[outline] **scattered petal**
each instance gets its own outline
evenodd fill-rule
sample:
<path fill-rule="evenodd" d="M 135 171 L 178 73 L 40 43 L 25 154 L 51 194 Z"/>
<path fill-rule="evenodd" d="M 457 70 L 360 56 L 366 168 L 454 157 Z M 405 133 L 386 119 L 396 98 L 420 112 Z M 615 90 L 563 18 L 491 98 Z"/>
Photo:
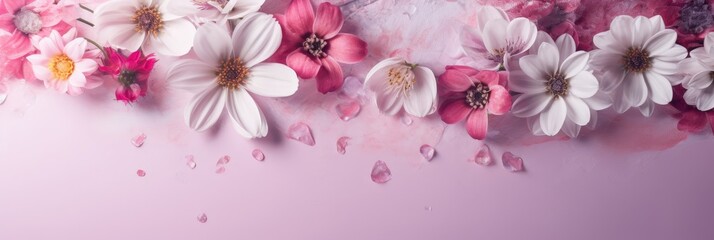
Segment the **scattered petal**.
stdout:
<path fill-rule="evenodd" d="M 344 79 L 343 87 L 340 93 L 340 96 L 349 99 L 356 100 L 360 97 L 361 97 L 365 95 L 362 81 L 358 78 L 353 76 L 349 76 Z"/>
<path fill-rule="evenodd" d="M 343 120 L 344 121 L 348 121 L 352 119 L 358 115 L 361 109 L 361 105 L 356 101 L 349 101 L 351 102 L 342 103 L 337 105 L 336 108 L 337 113 L 339 118 Z"/>
<path fill-rule="evenodd" d="M 409 126 L 413 123 L 413 121 L 410 117 L 405 114 L 402 116 L 401 117 L 401 121 L 404 125 Z"/>
<path fill-rule="evenodd" d="M 252 152 L 252 154 L 253 158 L 259 161 L 263 161 L 265 158 L 265 156 L 263 152 L 259 149 L 254 149 Z"/>
<path fill-rule="evenodd" d="M 427 144 L 425 144 L 420 147 L 420 152 L 423 157 L 428 161 L 431 161 L 433 158 L 435 154 L 435 149 L 431 146 Z"/>
<path fill-rule="evenodd" d="M 144 144 L 145 140 L 147 137 L 144 133 L 140 133 L 142 134 L 138 135 L 131 139 L 131 143 L 136 147 L 140 147 Z"/>
<path fill-rule="evenodd" d="M 493 163 L 491 151 L 489 146 L 485 144 L 483 144 L 481 148 L 477 153 L 474 158 L 474 161 L 478 164 L 484 166 L 488 166 L 492 164 Z"/>
<path fill-rule="evenodd" d="M 425 206 L 424 209 L 426 211 L 432 211 L 432 207 L 430 206 Z"/>
<path fill-rule="evenodd" d="M 340 137 L 337 141 L 337 152 L 340 154 L 344 155 L 346 152 L 346 148 L 348 144 L 348 141 L 352 138 L 344 136 L 342 137 Z"/>
<path fill-rule="evenodd" d="M 288 133 L 287 137 L 294 140 L 298 141 L 310 146 L 314 146 L 315 145 L 315 141 L 312 135 L 310 127 L 304 123 L 300 122 L 294 124 L 288 129 Z"/>
<path fill-rule="evenodd" d="M 510 152 L 505 152 L 502 157 L 503 166 L 507 169 L 513 172 L 518 172 L 523 171 L 526 169 L 524 167 L 522 158 L 513 154 Z"/>
<path fill-rule="evenodd" d="M 371 173 L 371 177 L 372 181 L 376 183 L 383 184 L 391 180 L 391 172 L 384 161 L 380 160 L 378 160 L 375 164 L 373 168 Z"/>
<path fill-rule="evenodd" d="M 191 169 L 195 169 L 197 165 L 194 159 L 194 156 L 192 155 L 186 155 L 185 157 L 187 166 Z"/>
<path fill-rule="evenodd" d="M 136 173 L 138 177 L 139 175 L 139 177 L 143 177 L 147 174 L 146 173 L 144 170 L 140 169 L 138 169 Z"/>
<path fill-rule="evenodd" d="M 218 174 L 222 174 L 225 173 L 225 169 L 226 171 L 225 167 L 221 166 L 222 167 L 218 167 L 215 172 Z"/>
<path fill-rule="evenodd" d="M 226 155 L 223 156 L 217 161 L 216 166 L 219 167 L 229 163 L 231 159 L 230 156 Z"/>
<path fill-rule="evenodd" d="M 203 213 L 197 217 L 197 220 L 201 223 L 206 223 L 207 221 L 207 215 L 204 213 Z"/>

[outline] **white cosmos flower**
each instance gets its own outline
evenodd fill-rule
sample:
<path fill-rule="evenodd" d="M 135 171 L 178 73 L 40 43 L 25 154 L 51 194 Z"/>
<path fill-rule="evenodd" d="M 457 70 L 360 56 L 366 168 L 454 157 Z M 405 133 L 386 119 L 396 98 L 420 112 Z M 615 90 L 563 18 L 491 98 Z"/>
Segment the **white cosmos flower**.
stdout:
<path fill-rule="evenodd" d="M 468 56 L 476 61 L 477 68 L 485 70 L 491 70 L 508 69 L 508 61 L 510 57 L 520 54 L 531 48 L 536 39 L 537 29 L 534 23 L 527 19 L 521 17 L 511 20 L 503 10 L 489 6 L 484 6 L 478 13 L 478 29 L 473 29 L 467 26 L 463 29 L 460 37 L 462 46 Z"/>
<path fill-rule="evenodd" d="M 375 93 L 378 107 L 381 112 L 390 115 L 394 115 L 404 108 L 407 113 L 417 117 L 423 117 L 434 112 L 437 100 L 436 89 L 436 79 L 432 71 L 425 67 L 414 64 L 408 63 L 404 59 L 398 58 L 389 58 L 380 62 L 371 69 L 365 80 L 365 86 Z"/>
<path fill-rule="evenodd" d="M 534 54 L 523 56 L 519 61 L 518 67 L 513 68 L 509 81 L 509 86 L 512 91 L 523 93 L 513 102 L 512 113 L 518 117 L 528 118 L 529 127 L 534 134 L 554 136 L 561 131 L 572 137 L 577 136 L 581 127 L 595 121 L 595 111 L 604 109 L 609 106 L 609 101 L 606 95 L 598 93 L 599 85 L 598 81 L 588 69 L 589 53 L 582 51 L 576 51 L 574 39 L 568 34 L 561 35 L 555 42 L 545 33 L 541 31 L 538 38 L 543 41 L 538 46 Z"/>
<path fill-rule="evenodd" d="M 267 97 L 283 97 L 292 95 L 298 88 L 298 79 L 296 73 L 286 65 L 274 63 L 262 63 L 276 51 L 282 40 L 281 29 L 277 21 L 270 15 L 258 13 L 248 15 L 238 23 L 231 37 L 225 27 L 210 22 L 199 27 L 195 39 L 194 51 L 199 58 L 180 61 L 170 67 L 167 79 L 171 80 L 171 86 L 199 92 L 189 103 L 185 111 L 185 120 L 190 128 L 201 131 L 211 127 L 221 115 L 225 108 L 236 131 L 244 137 L 253 138 L 266 136 L 268 129 L 265 117 L 251 95 L 255 94 Z"/>
<path fill-rule="evenodd" d="M 695 106 L 701 111 L 706 111 L 714 109 L 714 50 L 711 48 L 714 47 L 714 33 L 710 33 L 705 37 L 704 46 L 693 50 L 690 53 L 691 58 L 684 59 L 679 65 L 680 72 L 685 75 L 682 85 L 687 89 L 684 95 L 684 99 L 687 104 Z"/>
<path fill-rule="evenodd" d="M 250 13 L 257 12 L 266 0 L 172 0 L 169 5 L 169 9 L 172 13 L 190 16 L 195 16 L 201 19 L 223 23 L 227 20 L 233 20 L 241 18 Z"/>
<path fill-rule="evenodd" d="M 666 29 L 660 16 L 649 18 L 642 17 L 618 16 L 611 22 L 610 30 L 596 35 L 593 40 L 598 49 L 593 52 L 592 66 L 601 77 L 603 90 L 613 94 L 613 108 L 619 113 L 624 112 L 631 107 L 638 107 L 643 115 L 648 116 L 652 114 L 655 104 L 664 105 L 671 101 L 673 94 L 671 85 L 678 83 L 682 79 L 677 73 L 677 64 L 688 55 L 685 48 L 675 43 L 677 35 L 674 30 Z"/>
<path fill-rule="evenodd" d="M 167 11 L 167 6 L 170 0 L 112 0 L 102 4 L 95 10 L 94 15 L 99 37 L 114 47 L 135 51 L 140 48 L 146 52 L 155 52 L 170 56 L 179 56 L 184 55 L 190 51 L 196 30 L 194 25 L 182 15 L 176 15 Z"/>

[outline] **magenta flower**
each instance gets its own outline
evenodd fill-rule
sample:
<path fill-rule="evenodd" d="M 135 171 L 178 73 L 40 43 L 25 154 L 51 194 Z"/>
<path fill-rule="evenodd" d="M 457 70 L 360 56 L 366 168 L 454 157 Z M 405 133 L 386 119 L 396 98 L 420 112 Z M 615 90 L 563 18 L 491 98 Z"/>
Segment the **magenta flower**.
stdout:
<path fill-rule="evenodd" d="M 446 99 L 440 106 L 438 112 L 444 122 L 448 124 L 452 124 L 466 119 L 466 127 L 467 131 L 472 138 L 481 140 L 485 139 L 488 126 L 488 114 L 501 115 L 506 113 L 510 110 L 512 102 L 508 90 L 499 82 L 499 73 L 492 71 L 481 71 L 465 66 L 446 66 L 446 72 L 439 77 L 439 83 L 442 89 L 447 91 L 442 98 Z"/>
<path fill-rule="evenodd" d="M 116 99 L 125 103 L 130 103 L 135 102 L 138 98 L 146 95 L 148 84 L 147 86 L 149 75 L 157 61 L 152 54 L 145 56 L 141 49 L 130 54 L 128 57 L 121 53 L 111 48 L 107 47 L 105 50 L 108 56 L 104 61 L 103 65 L 99 67 L 99 70 L 112 76 L 112 78 L 118 81 L 120 85 L 115 92 Z"/>
<path fill-rule="evenodd" d="M 283 39 L 280 47 L 274 57 L 279 61 L 285 63 L 296 72 L 299 77 L 303 79 L 316 78 L 318 91 L 325 93 L 339 90 L 342 86 L 344 80 L 342 68 L 339 63 L 353 64 L 361 61 L 367 56 L 367 44 L 355 35 L 343 33 L 339 33 L 343 24 L 343 18 L 341 10 L 336 6 L 329 3 L 320 4 L 315 15 L 309 0 L 293 0 L 287 9 L 284 15 L 275 15 L 282 28 Z"/>
<path fill-rule="evenodd" d="M 708 33 L 714 30 L 714 15 L 712 15 L 712 6 L 714 0 L 672 0 L 667 5 L 659 7 L 656 12 L 661 14 L 667 27 L 676 30 L 678 35 L 677 43 L 689 49 L 697 48 L 702 46 L 704 39 Z"/>

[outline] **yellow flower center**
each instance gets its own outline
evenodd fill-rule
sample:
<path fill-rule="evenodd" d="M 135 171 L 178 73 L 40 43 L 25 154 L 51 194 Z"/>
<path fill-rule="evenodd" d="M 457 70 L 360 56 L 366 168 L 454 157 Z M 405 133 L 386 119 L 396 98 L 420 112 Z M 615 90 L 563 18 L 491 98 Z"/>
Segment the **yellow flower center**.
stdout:
<path fill-rule="evenodd" d="M 406 63 L 401 65 L 393 67 L 389 69 L 387 77 L 388 79 L 388 83 L 391 88 L 395 88 L 402 92 L 406 94 L 409 90 L 413 88 L 413 87 L 416 82 L 416 78 L 413 73 L 412 69 L 415 65 L 407 64 Z"/>
<path fill-rule="evenodd" d="M 245 80 L 246 80 L 249 74 L 249 69 L 245 65 L 240 58 L 234 57 L 236 58 L 229 58 L 222 61 L 216 73 L 218 82 L 220 86 L 231 89 L 231 90 L 236 89 L 245 84 Z"/>
<path fill-rule="evenodd" d="M 156 38 L 163 27 L 163 22 L 162 15 L 156 6 L 143 6 L 135 11 L 134 15 L 131 19 L 135 25 L 135 30 L 138 32 L 146 32 L 147 34 L 151 34 Z"/>
<path fill-rule="evenodd" d="M 74 61 L 64 54 L 53 56 L 49 61 L 48 67 L 54 78 L 61 80 L 66 80 L 72 75 L 75 66 Z"/>

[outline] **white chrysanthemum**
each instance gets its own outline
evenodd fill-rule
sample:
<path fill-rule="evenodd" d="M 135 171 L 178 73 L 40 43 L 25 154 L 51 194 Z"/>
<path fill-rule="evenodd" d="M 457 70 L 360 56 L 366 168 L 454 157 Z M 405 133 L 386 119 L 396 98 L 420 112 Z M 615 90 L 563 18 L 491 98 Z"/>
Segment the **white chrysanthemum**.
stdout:
<path fill-rule="evenodd" d="M 518 117 L 528 118 L 529 126 L 534 134 L 554 136 L 561 131 L 572 137 L 577 136 L 581 127 L 593 122 L 596 116 L 595 111 L 604 109 L 609 106 L 609 100 L 604 94 L 598 94 L 599 86 L 598 81 L 588 69 L 589 53 L 582 51 L 576 51 L 574 39 L 569 35 L 565 33 L 554 42 L 546 33 L 540 32 L 538 38 L 541 42 L 535 50 L 530 50 L 533 54 L 522 57 L 519 61 L 518 67 L 512 70 L 509 80 L 509 86 L 512 91 L 523 93 L 513 102 L 512 113 Z"/>
<path fill-rule="evenodd" d="M 691 58 L 684 59 L 679 65 L 680 72 L 686 76 L 682 83 L 683 87 L 687 89 L 684 95 L 684 98 L 687 104 L 697 107 L 698 110 L 703 111 L 714 109 L 714 49 L 714 33 L 710 33 L 705 37 L 704 46 L 693 50 L 690 53 Z"/>
<path fill-rule="evenodd" d="M 195 26 L 182 15 L 171 14 L 167 9 L 170 0 L 112 0 L 99 5 L 94 13 L 98 36 L 114 47 L 135 51 L 140 48 L 146 52 L 154 52 L 170 56 L 179 56 L 184 55 L 190 51 L 196 31 Z"/>
<path fill-rule="evenodd" d="M 672 85 L 677 83 L 681 80 L 677 73 L 677 64 L 688 55 L 685 48 L 675 43 L 677 35 L 674 30 L 666 29 L 660 15 L 650 18 L 642 17 L 618 16 L 611 22 L 610 30 L 596 35 L 593 40 L 598 49 L 593 52 L 592 66 L 600 76 L 602 88 L 613 96 L 613 108 L 619 113 L 625 112 L 631 107 L 638 107 L 643 115 L 648 116 L 652 114 L 655 104 L 664 105 L 670 102 L 673 96 Z"/>

